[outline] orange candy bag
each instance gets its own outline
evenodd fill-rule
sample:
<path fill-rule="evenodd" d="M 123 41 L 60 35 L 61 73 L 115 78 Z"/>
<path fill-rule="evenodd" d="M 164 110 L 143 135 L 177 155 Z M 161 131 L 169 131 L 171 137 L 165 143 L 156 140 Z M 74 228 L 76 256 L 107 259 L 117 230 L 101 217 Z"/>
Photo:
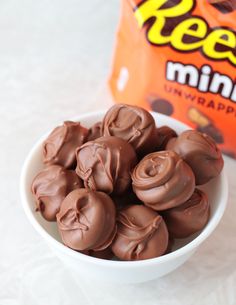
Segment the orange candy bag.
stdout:
<path fill-rule="evenodd" d="M 118 31 L 112 71 L 109 82 L 114 101 L 119 102 L 133 104 L 171 116 L 213 137 L 224 153 L 236 158 L 236 0 L 230 0 L 135 0 L 122 0 L 122 12 Z"/>

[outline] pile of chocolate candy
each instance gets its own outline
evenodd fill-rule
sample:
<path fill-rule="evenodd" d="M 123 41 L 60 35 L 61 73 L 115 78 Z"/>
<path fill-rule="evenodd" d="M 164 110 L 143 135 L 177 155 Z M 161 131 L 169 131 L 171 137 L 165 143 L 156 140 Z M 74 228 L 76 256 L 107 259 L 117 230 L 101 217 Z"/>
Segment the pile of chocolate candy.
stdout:
<path fill-rule="evenodd" d="M 205 134 L 192 130 L 187 130 L 178 136 L 174 130 L 167 126 L 157 128 L 151 114 L 142 108 L 122 104 L 118 104 L 109 109 L 102 122 L 97 122 L 89 130 L 77 122 L 66 121 L 63 125 L 55 128 L 43 143 L 43 160 L 45 167 L 34 179 L 32 183 L 32 190 L 36 203 L 36 210 L 41 212 L 42 216 L 49 221 L 56 221 L 60 235 L 64 244 L 74 250 L 96 257 L 108 259 L 116 258 L 122 260 L 140 260 L 158 257 L 171 251 L 171 247 L 175 238 L 185 238 L 201 230 L 208 221 L 210 213 L 210 207 L 207 195 L 195 186 L 204 184 L 221 173 L 223 166 L 223 161 L 221 153 L 212 139 Z"/>

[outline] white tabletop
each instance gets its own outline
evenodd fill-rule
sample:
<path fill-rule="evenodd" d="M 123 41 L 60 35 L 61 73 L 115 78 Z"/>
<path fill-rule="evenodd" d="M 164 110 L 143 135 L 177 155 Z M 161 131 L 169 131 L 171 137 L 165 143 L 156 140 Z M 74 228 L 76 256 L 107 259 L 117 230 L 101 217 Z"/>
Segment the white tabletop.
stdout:
<path fill-rule="evenodd" d="M 165 304 L 172 305 L 211 304 L 236 304 L 236 188 L 236 162 L 228 158 L 224 158 L 230 186 L 230 197 L 227 210 L 220 224 L 212 235 L 186 264 L 171 274 L 156 281 L 138 285 L 118 286 L 92 282 L 83 278 L 75 278 L 62 264 L 32 227 L 23 212 L 19 196 L 19 176 L 23 161 L 34 142 L 45 132 L 64 120 L 83 113 L 107 107 L 111 104 L 106 89 L 106 80 L 110 65 L 115 26 L 118 20 L 119 1 L 111 0 L 107 1 L 97 0 L 84 1 L 80 0 L 35 1 L 31 0 L 1 0 L 0 6 L 0 163 L 0 305 L 42 305 L 47 304 L 54 305 L 98 305 L 125 304 L 140 305 Z"/>

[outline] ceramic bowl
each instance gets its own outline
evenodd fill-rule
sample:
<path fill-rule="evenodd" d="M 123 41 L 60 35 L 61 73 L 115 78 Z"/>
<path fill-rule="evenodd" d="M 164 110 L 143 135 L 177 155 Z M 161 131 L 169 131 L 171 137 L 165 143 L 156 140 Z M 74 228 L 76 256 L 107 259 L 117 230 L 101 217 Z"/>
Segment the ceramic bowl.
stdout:
<path fill-rule="evenodd" d="M 228 190 L 228 186 L 226 176 L 224 171 L 216 178 L 212 180 L 201 188 L 208 194 L 211 207 L 211 213 L 209 221 L 203 230 L 187 239 L 177 240 L 174 247 L 173 252 L 157 258 L 150 259 L 139 261 L 117 261 L 100 259 L 88 256 L 75 251 L 65 246 L 62 242 L 57 230 L 57 223 L 47 222 L 39 213 L 35 211 L 34 199 L 31 193 L 31 184 L 34 177 L 43 167 L 41 152 L 41 146 L 43 141 L 48 135 L 44 135 L 33 147 L 26 158 L 22 171 L 20 185 L 20 190 L 23 207 L 27 217 L 35 229 L 61 260 L 65 264 L 70 268 L 74 275 L 80 275 L 108 282 L 129 283 L 138 283 L 148 281 L 165 275 L 171 272 L 183 264 L 209 236 L 214 230 L 221 219 L 227 204 Z M 152 113 L 158 127 L 168 125 L 179 133 L 189 128 L 188 126 L 172 118 L 156 113 Z M 103 118 L 105 111 L 90 113 L 74 118 L 74 120 L 80 121 L 82 125 L 89 127 Z"/>

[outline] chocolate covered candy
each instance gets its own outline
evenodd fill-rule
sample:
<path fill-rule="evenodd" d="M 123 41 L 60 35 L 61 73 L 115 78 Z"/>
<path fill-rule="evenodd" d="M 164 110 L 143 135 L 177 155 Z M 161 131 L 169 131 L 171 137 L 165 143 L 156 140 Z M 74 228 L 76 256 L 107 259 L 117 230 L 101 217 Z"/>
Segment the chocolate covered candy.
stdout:
<path fill-rule="evenodd" d="M 88 137 L 87 136 L 87 141 L 92 141 L 102 136 L 102 132 L 101 128 L 102 126 L 102 122 L 98 122 L 94 124 L 89 130 Z"/>
<path fill-rule="evenodd" d="M 208 199 L 206 194 L 202 191 L 196 188 L 193 195 L 184 203 L 179 206 L 166 211 L 162 214 L 165 220 L 171 237 L 176 238 L 185 238 L 203 229 L 208 221 L 210 213 L 210 207 Z"/>
<path fill-rule="evenodd" d="M 188 164 L 192 169 L 194 173 L 197 185 L 205 184 L 206 183 L 213 178 L 219 175 L 223 167 L 224 162 L 221 153 L 213 139 L 209 136 L 203 133 L 201 133 L 195 130 L 187 130 L 180 134 L 179 137 L 171 139 L 167 144 L 167 149 L 173 150 L 179 154 Z"/>
<path fill-rule="evenodd" d="M 188 199 L 189 199 L 193 192 L 195 187 L 195 180 L 193 172 L 186 162 L 183 161 L 178 154 L 172 151 L 161 151 L 152 153 L 143 158 L 135 168 L 132 173 L 132 181 L 133 189 L 139 199 L 147 205 L 155 210 L 160 211 L 174 207 L 179 205 Z"/>
<path fill-rule="evenodd" d="M 102 137 L 86 143 L 78 149 L 76 153 L 77 157 L 77 163 L 76 172 L 84 181 L 85 187 L 94 190 L 102 191 L 111 194 L 111 193 L 120 194 L 124 193 L 130 185 L 131 181 L 130 172 L 137 163 L 136 154 L 132 146 L 122 139 L 115 137 L 107 136 L 109 137 Z"/>
<path fill-rule="evenodd" d="M 177 133 L 171 128 L 167 126 L 161 126 L 163 127 L 156 128 L 156 141 L 157 143 L 155 144 L 156 150 L 160 151 L 165 150 L 165 148 L 169 140 L 173 138 L 177 137 Z"/>
<path fill-rule="evenodd" d="M 111 243 L 116 232 L 116 220 L 115 222 L 116 214 L 115 205 L 109 196 L 104 193 L 85 189 L 80 189 L 70 192 L 62 202 L 59 213 L 57 215 L 57 219 L 58 229 L 64 244 L 73 249 L 81 251 L 88 250 L 100 251 L 106 249 Z"/>
<path fill-rule="evenodd" d="M 103 120 L 102 125 L 102 131 L 104 136 L 115 136 L 121 138 L 125 140 L 131 144 L 138 154 L 143 154 L 151 151 L 155 137 L 155 122 L 151 114 L 144 109 L 139 107 L 122 104 L 118 104 L 111 107 L 106 114 Z"/>
<path fill-rule="evenodd" d="M 65 169 L 58 165 L 51 165 L 39 172 L 33 180 L 31 189 L 33 194 L 36 201 L 36 210 L 41 212 L 42 216 L 49 221 L 56 221 L 56 215 L 59 210 L 61 204 L 64 199 L 68 193 L 75 189 L 83 187 L 82 181 L 79 178 L 74 171 Z"/>
<path fill-rule="evenodd" d="M 112 245 L 112 251 L 117 257 L 123 260 L 140 260 L 152 258 L 160 256 L 166 252 L 168 245 L 168 231 L 162 217 L 156 212 L 149 208 L 142 205 L 133 205 L 124 209 L 118 213 L 117 220 L 117 233 Z"/>
<path fill-rule="evenodd" d="M 65 121 L 62 125 L 55 128 L 46 139 L 43 144 L 43 162 L 48 165 L 55 164 L 61 165 L 66 168 L 70 168 L 74 166 L 76 162 L 75 152 L 76 148 L 80 146 L 85 142 L 88 135 L 88 130 L 82 126 L 77 122 Z"/>
<path fill-rule="evenodd" d="M 57 226 L 63 242 L 66 246 L 87 255 L 103 259 L 111 259 L 115 256 L 121 260 L 140 260 L 152 258 L 167 254 L 171 251 L 175 238 L 185 238 L 202 229 L 208 221 L 210 213 L 210 207 L 206 194 L 195 188 L 195 175 L 198 184 L 204 183 L 219 174 L 223 166 L 222 156 L 213 140 L 206 135 L 192 130 L 185 132 L 178 136 L 175 131 L 168 126 L 156 128 L 152 115 L 142 108 L 126 105 L 115 105 L 107 112 L 103 121 L 96 123 L 88 130 L 77 123 L 68 121 L 54 129 L 43 144 L 43 160 L 47 167 L 40 172 L 34 179 L 32 185 L 32 192 L 36 200 L 36 209 L 40 211 L 46 220 L 57 220 Z M 210 126 L 209 120 L 201 113 L 192 107 L 189 111 L 189 117 L 200 122 L 198 126 L 203 127 Z M 138 159 L 144 157 L 138 164 Z M 217 141 L 221 141 L 220 136 Z"/>

